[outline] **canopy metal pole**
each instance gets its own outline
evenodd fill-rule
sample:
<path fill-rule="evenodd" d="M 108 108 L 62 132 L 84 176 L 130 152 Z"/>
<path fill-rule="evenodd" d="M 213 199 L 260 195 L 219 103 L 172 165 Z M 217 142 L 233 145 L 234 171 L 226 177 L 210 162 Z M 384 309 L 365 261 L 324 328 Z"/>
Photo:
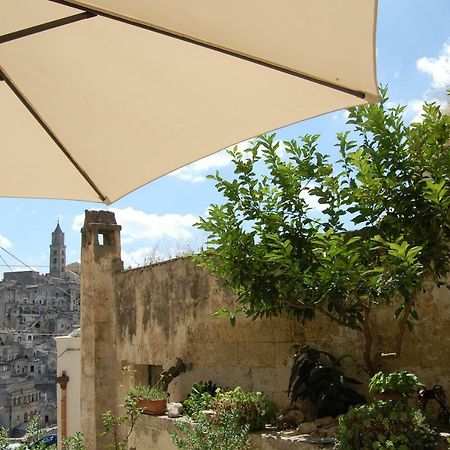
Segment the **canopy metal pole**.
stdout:
<path fill-rule="evenodd" d="M 48 30 L 62 26 L 82 20 L 93 17 L 96 15 L 88 11 L 82 13 L 62 18 L 35 26 L 20 30 L 0 36 L 0 44 L 12 41 L 17 39 Z"/>
<path fill-rule="evenodd" d="M 64 145 L 39 114 L 25 96 L 10 78 L 0 65 L 0 81 L 4 81 L 16 96 L 32 115 L 39 124 L 58 147 L 69 161 L 87 182 L 96 193 L 101 201 L 107 204 L 111 203 L 109 199 L 100 190 L 82 167 L 78 164 L 65 147 Z"/>

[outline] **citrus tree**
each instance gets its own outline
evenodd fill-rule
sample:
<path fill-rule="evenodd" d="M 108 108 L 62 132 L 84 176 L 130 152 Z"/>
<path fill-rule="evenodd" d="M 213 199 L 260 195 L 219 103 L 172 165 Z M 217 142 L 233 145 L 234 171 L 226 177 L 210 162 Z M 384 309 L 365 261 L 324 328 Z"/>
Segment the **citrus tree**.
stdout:
<path fill-rule="evenodd" d="M 236 310 L 254 319 L 287 313 L 302 322 L 312 320 L 321 313 L 342 326 L 359 330 L 362 336 L 364 359 L 369 372 L 373 373 L 379 364 L 379 355 L 371 349 L 373 332 L 370 318 L 373 310 L 382 305 L 394 305 L 399 327 L 393 354 L 400 356 L 404 333 L 418 317 L 419 294 L 429 280 L 441 286 L 449 272 L 450 254 L 450 117 L 442 114 L 437 104 L 425 104 L 421 122 L 407 125 L 404 120 L 405 106 L 389 107 L 386 89 L 382 89 L 382 101 L 378 104 L 350 109 L 347 123 L 352 129 L 336 136 L 340 159 L 334 162 L 318 149 L 319 135 L 306 135 L 300 139 L 280 143 L 273 134 L 259 138 L 243 153 L 236 148 L 230 152 L 234 168 L 234 179 L 228 181 L 218 173 L 211 176 L 224 199 L 221 205 L 211 205 L 207 216 L 200 219 L 198 227 L 207 233 L 206 245 L 197 257 L 199 264 L 221 278 L 237 295 L 235 310 L 219 312 L 228 315 L 234 323 Z"/>

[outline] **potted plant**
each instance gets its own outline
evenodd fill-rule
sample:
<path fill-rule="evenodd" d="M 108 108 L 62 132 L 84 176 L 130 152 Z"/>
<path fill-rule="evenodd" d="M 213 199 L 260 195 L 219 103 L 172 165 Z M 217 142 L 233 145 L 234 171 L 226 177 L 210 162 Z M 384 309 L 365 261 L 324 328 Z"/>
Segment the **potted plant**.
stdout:
<path fill-rule="evenodd" d="M 387 400 L 398 400 L 405 399 L 415 392 L 420 384 L 417 376 L 406 371 L 400 371 L 396 372 L 390 373 L 377 372 L 371 379 L 369 386 L 369 390 L 376 399 Z"/>
<path fill-rule="evenodd" d="M 135 400 L 137 407 L 141 409 L 144 414 L 156 415 L 160 415 L 164 414 L 166 410 L 167 400 L 169 395 L 168 392 L 157 386 L 151 386 L 139 384 L 134 387 L 128 394 L 131 399 Z"/>

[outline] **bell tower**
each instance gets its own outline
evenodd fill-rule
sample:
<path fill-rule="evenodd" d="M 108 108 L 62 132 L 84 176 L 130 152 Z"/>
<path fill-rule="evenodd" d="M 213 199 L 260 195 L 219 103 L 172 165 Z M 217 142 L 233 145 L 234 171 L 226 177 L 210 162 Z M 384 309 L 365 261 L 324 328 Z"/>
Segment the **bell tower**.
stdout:
<path fill-rule="evenodd" d="M 49 266 L 50 268 L 49 275 L 53 277 L 62 278 L 65 271 L 66 259 L 66 247 L 64 241 L 64 234 L 62 231 L 58 220 L 57 225 L 55 229 L 52 233 L 52 238 L 50 248 L 50 262 Z"/>

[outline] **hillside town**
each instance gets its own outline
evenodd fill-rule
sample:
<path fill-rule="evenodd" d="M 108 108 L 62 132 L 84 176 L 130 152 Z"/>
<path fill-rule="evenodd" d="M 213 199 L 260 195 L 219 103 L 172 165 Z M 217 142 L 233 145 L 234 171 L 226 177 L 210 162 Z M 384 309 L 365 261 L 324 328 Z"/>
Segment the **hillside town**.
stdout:
<path fill-rule="evenodd" d="M 80 263 L 66 264 L 66 249 L 63 231 L 58 223 L 51 236 L 49 270 L 48 274 L 42 275 L 35 270 L 5 272 L 0 285 L 0 427 L 10 430 L 11 437 L 18 437 L 24 434 L 31 417 L 38 416 L 44 426 L 56 425 L 56 347 L 54 337 L 78 332 L 80 320 Z"/>

